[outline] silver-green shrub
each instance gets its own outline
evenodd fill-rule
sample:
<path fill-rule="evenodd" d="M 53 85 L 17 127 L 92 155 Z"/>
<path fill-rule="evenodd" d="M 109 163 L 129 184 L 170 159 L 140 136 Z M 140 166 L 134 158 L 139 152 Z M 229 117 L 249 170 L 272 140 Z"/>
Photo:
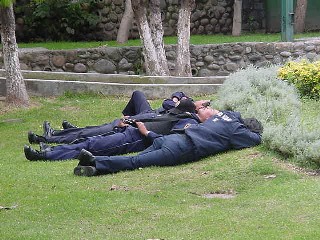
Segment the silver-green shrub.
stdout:
<path fill-rule="evenodd" d="M 263 140 L 264 145 L 287 156 L 293 156 L 298 159 L 304 161 L 313 162 L 320 165 L 320 131 L 315 128 L 313 131 L 307 131 L 302 123 L 301 116 L 301 104 L 298 93 L 294 86 L 279 80 L 277 77 L 278 66 L 274 66 L 267 68 L 258 68 L 251 66 L 247 68 L 231 74 L 218 91 L 217 107 L 241 112 L 243 117 L 255 117 L 261 121 L 264 127 Z"/>

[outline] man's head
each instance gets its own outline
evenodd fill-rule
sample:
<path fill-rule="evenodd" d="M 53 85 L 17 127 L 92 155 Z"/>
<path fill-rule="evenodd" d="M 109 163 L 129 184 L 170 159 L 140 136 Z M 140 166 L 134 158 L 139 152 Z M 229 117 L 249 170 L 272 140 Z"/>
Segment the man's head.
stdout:
<path fill-rule="evenodd" d="M 263 127 L 260 121 L 255 118 L 251 117 L 253 118 L 247 118 L 243 119 L 243 122 L 245 126 L 253 132 L 258 133 L 261 135 L 263 132 Z"/>
<path fill-rule="evenodd" d="M 201 108 L 205 107 L 210 106 L 210 102 L 211 104 L 210 100 L 197 100 L 199 101 L 195 101 L 194 103 L 196 107 L 196 112 Z"/>
<path fill-rule="evenodd" d="M 210 100 L 205 100 L 193 101 L 190 99 L 183 99 L 176 103 L 176 104 L 175 108 L 170 110 L 170 112 L 177 113 L 175 114 L 186 112 L 194 113 L 198 113 L 199 110 L 208 107 L 210 104 Z"/>
<path fill-rule="evenodd" d="M 199 117 L 200 122 L 204 122 L 205 121 L 209 118 L 217 114 L 219 111 L 208 106 L 203 106 L 199 108 L 198 107 L 197 113 L 198 119 Z"/>

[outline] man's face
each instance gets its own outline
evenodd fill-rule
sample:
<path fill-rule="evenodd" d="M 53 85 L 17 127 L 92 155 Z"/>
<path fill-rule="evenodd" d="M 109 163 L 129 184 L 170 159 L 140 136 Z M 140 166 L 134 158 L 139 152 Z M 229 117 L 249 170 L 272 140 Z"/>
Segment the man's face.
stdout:
<path fill-rule="evenodd" d="M 202 122 L 206 121 L 207 119 L 216 114 L 216 110 L 215 110 L 212 108 L 208 106 L 209 107 L 207 107 L 202 106 L 198 108 L 197 113 L 199 120 Z"/>
<path fill-rule="evenodd" d="M 197 113 L 198 109 L 203 108 L 203 106 L 207 103 L 211 101 L 209 100 L 198 100 L 200 101 L 195 101 L 194 103 L 196 107 L 196 111 Z"/>

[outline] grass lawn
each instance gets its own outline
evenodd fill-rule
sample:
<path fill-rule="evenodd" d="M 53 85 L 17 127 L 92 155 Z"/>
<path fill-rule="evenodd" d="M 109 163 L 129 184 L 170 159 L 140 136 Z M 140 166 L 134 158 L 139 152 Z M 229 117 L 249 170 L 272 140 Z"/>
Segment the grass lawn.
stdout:
<path fill-rule="evenodd" d="M 195 45 L 206 44 L 217 44 L 237 42 L 276 42 L 281 40 L 281 34 L 279 33 L 268 34 L 252 33 L 244 33 L 243 35 L 239 36 L 226 35 L 222 34 L 206 35 L 192 35 L 190 39 L 190 43 Z M 109 47 L 132 46 L 140 46 L 141 44 L 140 38 L 139 39 L 131 40 L 124 44 L 119 44 L 115 41 L 83 42 L 47 42 L 25 43 L 18 43 L 19 48 L 23 48 L 42 47 L 52 50 L 70 49 L 85 48 L 91 48 L 104 46 Z M 294 35 L 294 39 L 314 37 L 320 37 L 320 32 L 306 32 L 308 33 L 296 34 Z M 165 44 L 177 44 L 177 37 L 171 36 L 173 37 L 165 37 L 164 40 Z"/>
<path fill-rule="evenodd" d="M 26 109 L 6 109 L 0 101 L 0 172 L 0 206 L 5 207 L 17 206 L 10 210 L 0 210 L 0 239 L 142 239 L 301 239 L 317 239 L 320 235 L 320 211 L 319 207 L 320 191 L 320 178 L 300 170 L 274 153 L 267 151 L 263 145 L 253 148 L 225 153 L 210 157 L 198 162 L 179 166 L 159 168 L 155 167 L 90 178 L 73 176 L 73 169 L 79 161 L 75 160 L 52 162 L 30 162 L 24 158 L 23 145 L 28 143 L 27 132 L 31 130 L 42 134 L 42 122 L 49 119 L 53 128 L 60 128 L 61 120 L 66 119 L 80 126 L 102 124 L 120 116 L 121 111 L 128 99 L 86 95 L 78 95 L 55 98 L 32 98 L 33 107 Z M 303 104 L 305 111 L 317 117 L 319 102 L 307 101 Z M 152 101 L 153 106 L 158 106 L 161 101 Z M 211 198 L 216 193 L 222 198 Z"/>

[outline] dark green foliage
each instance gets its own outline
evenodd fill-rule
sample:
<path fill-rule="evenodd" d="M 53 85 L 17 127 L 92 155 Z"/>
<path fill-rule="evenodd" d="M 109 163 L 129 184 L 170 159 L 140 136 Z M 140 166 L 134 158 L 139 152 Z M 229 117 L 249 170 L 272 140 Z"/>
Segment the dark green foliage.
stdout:
<path fill-rule="evenodd" d="M 24 17 L 25 24 L 28 31 L 26 34 L 25 39 L 34 40 L 51 40 L 55 41 L 62 40 L 83 40 L 86 33 L 92 32 L 95 28 L 98 21 L 98 16 L 94 11 L 96 4 L 94 0 L 81 0 L 77 1 L 61 0 L 49 0 L 45 1 L 32 1 L 28 4 L 16 8 L 16 13 Z M 42 39 L 33 39 L 35 35 Z"/>

